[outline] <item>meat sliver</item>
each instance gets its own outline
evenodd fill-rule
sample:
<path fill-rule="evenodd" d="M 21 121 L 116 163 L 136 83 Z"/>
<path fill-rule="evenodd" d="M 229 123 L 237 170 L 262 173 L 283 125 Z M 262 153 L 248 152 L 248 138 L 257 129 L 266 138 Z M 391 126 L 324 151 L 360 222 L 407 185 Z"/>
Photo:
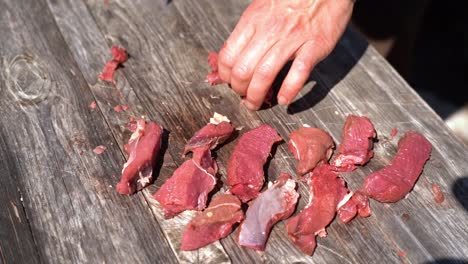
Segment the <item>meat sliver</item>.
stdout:
<path fill-rule="evenodd" d="M 181 250 L 195 250 L 214 242 L 229 235 L 233 229 L 233 225 L 240 222 L 244 219 L 244 215 L 241 209 L 241 202 L 237 197 L 231 194 L 220 194 L 215 196 L 210 204 L 206 209 L 191 220 L 185 229 L 182 237 L 181 246 Z"/>
<path fill-rule="evenodd" d="M 263 167 L 266 162 L 271 150 L 273 144 L 282 140 L 274 128 L 268 125 L 264 124 L 243 134 L 234 148 L 229 160 L 227 170 L 227 184 L 231 187 L 230 192 L 240 198 L 242 202 L 246 202 L 258 196 L 259 192 L 263 185 L 265 180 Z"/>
<path fill-rule="evenodd" d="M 348 115 L 346 119 L 342 134 L 342 143 L 338 146 L 337 155 L 332 162 L 337 171 L 351 171 L 355 169 L 357 165 L 364 165 L 373 157 L 373 153 L 372 149 L 373 145 L 373 141 L 376 136 L 375 130 L 373 125 L 367 117 L 363 117 L 351 115 Z"/>
<path fill-rule="evenodd" d="M 165 218 L 170 218 L 186 210 L 202 210 L 206 207 L 206 203 L 208 195 L 214 188 L 217 181 L 215 177 L 218 168 L 215 160 L 212 159 L 209 147 L 195 149 L 193 158 L 184 162 L 174 173 L 161 187 L 154 195 L 154 198 L 161 204 Z"/>
<path fill-rule="evenodd" d="M 123 167 L 121 180 L 116 187 L 117 191 L 121 194 L 132 194 L 150 184 L 153 180 L 153 168 L 156 157 L 160 150 L 163 130 L 161 126 L 154 122 L 146 122 L 143 120 L 137 120 L 137 128 L 130 138 L 128 142 L 124 147 L 125 151 L 130 155 Z"/>
<path fill-rule="evenodd" d="M 216 125 L 211 123 L 205 126 L 197 132 L 195 134 L 187 143 L 185 147 L 183 155 L 185 156 L 188 152 L 192 151 L 196 148 L 205 147 L 205 146 L 210 149 L 214 149 L 217 145 L 221 144 L 230 137 L 235 128 L 227 121 L 224 121 Z"/>
<path fill-rule="evenodd" d="M 311 199 L 308 205 L 297 215 L 289 220 L 286 225 L 288 236 L 294 245 L 307 255 L 312 255 L 316 247 L 316 235 L 323 237 L 327 235 L 325 228 L 329 225 L 334 218 L 340 201 L 347 195 L 348 191 L 343 180 L 336 173 L 332 171 L 329 165 L 324 164 L 315 168 L 312 175 L 307 181 Z"/>
<path fill-rule="evenodd" d="M 256 198 L 250 205 L 246 213 L 246 217 L 239 230 L 238 241 L 239 245 L 258 250 L 264 250 L 266 245 L 267 240 L 272 227 L 278 222 L 289 217 L 294 211 L 299 195 L 295 190 L 296 184 L 288 174 L 284 173 L 279 176 L 278 180 Z"/>
<path fill-rule="evenodd" d="M 362 192 L 368 196 L 380 202 L 397 202 L 406 196 L 413 187 L 422 171 L 426 162 L 430 158 L 431 150 L 431 144 L 425 137 L 418 133 L 413 131 L 409 131 L 399 140 L 397 153 L 390 164 L 384 168 L 367 176 L 364 181 Z"/>
<path fill-rule="evenodd" d="M 323 130 L 318 128 L 304 127 L 296 130 L 289 134 L 290 141 L 289 141 L 288 145 L 291 152 L 298 161 L 297 166 L 297 172 L 298 176 L 302 176 L 310 172 L 318 165 L 329 162 L 328 160 L 332 154 L 334 145 L 333 141 L 329 134 Z"/>

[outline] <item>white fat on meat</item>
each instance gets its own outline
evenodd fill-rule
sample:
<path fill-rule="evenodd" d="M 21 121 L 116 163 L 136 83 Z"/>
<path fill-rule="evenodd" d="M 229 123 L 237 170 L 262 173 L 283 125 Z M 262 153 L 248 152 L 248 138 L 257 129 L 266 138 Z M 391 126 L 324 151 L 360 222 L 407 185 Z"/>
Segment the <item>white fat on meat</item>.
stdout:
<path fill-rule="evenodd" d="M 216 112 L 215 112 L 212 118 L 210 118 L 210 123 L 216 125 L 217 125 L 223 122 L 228 122 L 229 124 L 230 120 L 227 117 Z"/>
<path fill-rule="evenodd" d="M 294 150 L 298 160 L 300 160 L 300 154 L 297 147 L 296 142 L 295 144 L 294 140 L 291 139 L 290 142 L 294 148 Z"/>
<path fill-rule="evenodd" d="M 338 203 L 337 207 L 337 211 L 338 210 L 350 200 L 354 193 L 351 190 L 349 193 L 344 196 L 342 200 Z"/>

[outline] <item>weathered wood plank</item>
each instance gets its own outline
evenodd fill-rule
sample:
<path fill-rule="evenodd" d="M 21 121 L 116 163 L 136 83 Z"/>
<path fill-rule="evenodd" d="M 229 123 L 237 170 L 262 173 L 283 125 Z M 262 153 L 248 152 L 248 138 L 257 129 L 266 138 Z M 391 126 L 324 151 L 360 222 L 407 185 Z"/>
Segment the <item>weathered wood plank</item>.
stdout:
<path fill-rule="evenodd" d="M 145 35 L 133 21 L 133 17 L 138 17 L 138 13 L 132 13 L 123 6 L 113 2 L 108 5 L 101 1 L 95 3 L 100 12 L 103 23 L 110 23 L 114 31 L 105 31 L 104 35 L 99 30 L 87 8 L 82 1 L 48 1 L 58 25 L 90 87 L 122 151 L 130 132 L 125 128 L 129 116 L 146 116 L 168 128 L 168 122 L 164 112 L 146 110 L 152 108 L 151 104 L 143 102 L 140 98 L 146 98 L 146 95 L 136 94 L 133 90 L 145 92 L 148 88 L 143 89 L 142 86 L 147 86 L 156 81 L 141 82 L 140 77 L 151 72 L 152 65 L 145 65 L 145 56 L 138 49 L 132 49 L 135 45 L 153 45 L 145 39 Z M 151 210 L 180 262 L 185 263 L 220 263 L 229 262 L 229 258 L 220 243 L 214 243 L 200 250 L 187 252 L 182 252 L 178 249 L 182 232 L 194 212 L 189 212 L 169 220 L 165 220 L 160 209 L 152 196 L 156 188 L 148 188 L 143 193 Z M 128 68 L 119 69 L 116 75 L 116 87 L 97 80 L 98 75 L 109 56 L 109 46 L 117 44 L 129 48 L 131 59 L 124 66 Z M 182 161 L 180 157 L 180 152 L 175 154 L 179 163 L 175 162 L 168 150 L 165 155 L 163 164 L 159 171 L 160 176 L 156 181 L 156 185 L 160 186 L 173 172 Z M 123 104 L 130 106 L 130 113 L 115 113 L 113 106 Z M 130 76 L 126 70 L 134 65 L 139 66 L 140 74 Z M 168 76 L 158 76 L 167 80 L 166 87 L 174 86 Z M 180 127 L 177 119 L 168 121 L 173 125 Z"/>
<path fill-rule="evenodd" d="M 7 155 L 9 174 L 17 174 L 11 180 L 14 190 L 18 189 L 23 198 L 24 206 L 37 247 L 41 262 L 60 263 L 72 262 L 109 263 L 131 262 L 148 263 L 158 260 L 165 263 L 173 263 L 175 258 L 159 227 L 155 222 L 141 194 L 129 198 L 118 195 L 112 186 L 118 181 L 124 158 L 98 108 L 93 111 L 87 107 L 94 98 L 59 31 L 44 1 L 1 1 L 0 6 L 1 17 L 7 17 L 9 23 L 2 23 L 0 34 L 2 38 L 2 59 L 1 63 L 2 75 L 0 94 L 2 101 L 0 105 L 2 134 L 2 155 Z M 104 154 L 97 156 L 92 151 L 94 147 L 103 144 L 108 148 Z M 35 254 L 30 254 L 29 258 L 34 259 Z"/>
<path fill-rule="evenodd" d="M 430 218 L 430 224 L 438 227 L 437 235 L 421 232 L 407 231 L 421 226 L 414 223 L 408 224 L 401 221 L 401 213 L 390 211 L 384 205 L 376 204 L 375 217 L 361 221 L 365 226 L 360 230 L 354 230 L 353 238 L 357 238 L 359 247 L 370 249 L 364 252 L 358 250 L 341 255 L 356 262 L 376 260 L 399 262 L 398 252 L 404 250 L 409 251 L 405 259 L 415 263 L 442 257 L 444 253 L 456 257 L 466 256 L 467 247 L 457 247 L 451 241 L 468 241 L 466 233 L 460 234 L 459 230 L 466 230 L 464 223 L 456 229 L 452 227 L 454 222 L 458 226 L 457 218 L 467 219 L 466 213 L 450 194 L 450 186 L 458 178 L 466 174 L 468 167 L 462 161 L 468 153 L 454 137 L 436 114 L 411 89 L 372 48 L 366 49 L 365 42 L 349 30 L 331 56 L 317 67 L 311 79 L 318 81 L 312 93 L 323 93 L 315 96 L 302 91 L 301 96 L 289 109 L 297 118 L 284 115 L 284 111 L 278 111 L 274 108 L 259 112 L 259 116 L 266 122 L 277 119 L 280 123 L 295 122 L 299 123 L 310 122 L 331 132 L 335 140 L 339 139 L 345 115 L 349 113 L 367 115 L 373 120 L 380 135 L 381 144 L 376 144 L 376 152 L 382 157 L 377 157 L 363 170 L 353 174 L 360 174 L 360 177 L 352 176 L 347 178 L 352 188 L 357 189 L 361 183 L 364 175 L 386 165 L 395 152 L 397 140 L 387 143 L 384 135 L 388 135 L 393 127 L 399 127 L 401 136 L 406 130 L 413 129 L 419 131 L 428 137 L 438 150 L 442 146 L 457 149 L 451 151 L 449 161 L 441 160 L 436 151 L 410 198 L 414 204 L 405 204 L 406 200 L 398 204 L 394 209 L 399 207 L 409 211 L 413 208 L 425 208 L 416 217 L 422 222 Z M 209 50 L 220 46 L 234 25 L 228 13 L 222 13 L 219 2 L 203 1 L 177 1 L 176 5 L 193 29 L 202 29 L 198 39 Z M 434 204 L 428 181 L 436 182 L 443 186 L 444 191 L 450 198 L 445 202 L 456 211 L 453 220 L 440 208 L 430 208 Z M 330 242 L 331 250 L 340 255 L 338 247 L 350 248 L 349 237 L 345 237 L 339 223 L 333 223 L 330 229 L 332 234 L 325 241 Z M 436 164 L 446 163 L 452 172 L 442 169 L 434 170 L 431 166 L 432 162 Z M 280 148 L 275 155 L 289 155 Z M 436 128 L 444 131 L 442 135 L 434 132 Z M 318 251 L 314 256 L 314 260 L 321 259 Z M 440 214 L 445 215 L 444 219 L 432 217 Z M 241 10 L 247 5 L 240 4 L 236 6 Z M 275 246 L 271 254 L 274 255 L 279 249 Z M 209 35 L 209 30 L 216 30 L 216 34 Z M 227 28 L 227 33 L 217 33 Z M 240 13 L 232 8 L 229 12 Z M 329 260 L 330 256 L 326 256 L 322 260 Z M 417 192 L 424 185 L 424 191 Z M 459 160 L 454 164 L 449 164 L 454 160 Z M 369 233 L 374 241 L 369 241 Z M 452 177 L 439 177 L 448 174 Z M 367 234 L 365 241 L 362 234 Z M 431 245 L 430 241 L 438 241 Z M 383 83 L 393 84 L 388 86 Z"/>
<path fill-rule="evenodd" d="M 16 176 L 18 172 L 15 169 L 14 162 L 9 150 L 5 141 L 6 135 L 4 126 L 0 126 L 0 153 L 0 208 L 0 263 L 39 263 L 37 247 L 31 232 L 28 219 L 23 208 L 23 198 L 16 183 Z M 1 83 L 0 90 L 5 88 Z M 5 21 L 3 23 L 9 23 Z"/>

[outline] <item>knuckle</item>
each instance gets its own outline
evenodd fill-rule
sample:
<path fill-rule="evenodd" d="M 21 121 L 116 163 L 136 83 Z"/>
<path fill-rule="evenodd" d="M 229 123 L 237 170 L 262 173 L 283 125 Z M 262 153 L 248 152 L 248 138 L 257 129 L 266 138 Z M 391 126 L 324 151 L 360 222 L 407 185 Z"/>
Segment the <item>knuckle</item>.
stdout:
<path fill-rule="evenodd" d="M 222 49 L 219 54 L 219 62 L 228 67 L 233 67 L 235 60 L 235 58 L 230 50 L 226 47 Z"/>
<path fill-rule="evenodd" d="M 310 72 L 310 66 L 311 62 L 310 62 L 305 59 L 299 59 L 299 58 L 295 60 L 294 65 L 295 63 L 294 70 L 295 70 L 297 74 L 302 75 L 311 73 Z"/>
<path fill-rule="evenodd" d="M 246 81 L 249 79 L 250 75 L 250 71 L 248 67 L 244 65 L 236 65 L 233 69 L 232 73 L 233 77 L 238 79 L 242 81 Z"/>
<path fill-rule="evenodd" d="M 273 67 L 269 64 L 261 64 L 257 69 L 255 74 L 256 74 L 257 78 L 258 77 L 262 80 L 269 79 L 273 77 Z"/>

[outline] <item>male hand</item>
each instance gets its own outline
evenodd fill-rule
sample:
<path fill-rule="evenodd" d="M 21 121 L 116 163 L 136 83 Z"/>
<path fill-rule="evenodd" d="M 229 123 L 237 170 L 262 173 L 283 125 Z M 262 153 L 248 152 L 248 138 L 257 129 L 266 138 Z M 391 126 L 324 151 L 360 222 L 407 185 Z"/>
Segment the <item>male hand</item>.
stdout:
<path fill-rule="evenodd" d="M 284 81 L 278 94 L 278 104 L 287 106 L 296 96 L 303 86 L 314 66 L 330 53 L 343 33 L 351 16 L 353 7 L 353 0 L 254 0 L 244 12 L 234 30 L 228 38 L 220 52 L 218 61 L 219 75 L 224 82 L 230 83 L 235 92 L 244 97 L 245 106 L 253 110 L 258 110 L 261 106 L 267 93 L 278 73 L 289 60 L 294 59 L 293 63 Z"/>

